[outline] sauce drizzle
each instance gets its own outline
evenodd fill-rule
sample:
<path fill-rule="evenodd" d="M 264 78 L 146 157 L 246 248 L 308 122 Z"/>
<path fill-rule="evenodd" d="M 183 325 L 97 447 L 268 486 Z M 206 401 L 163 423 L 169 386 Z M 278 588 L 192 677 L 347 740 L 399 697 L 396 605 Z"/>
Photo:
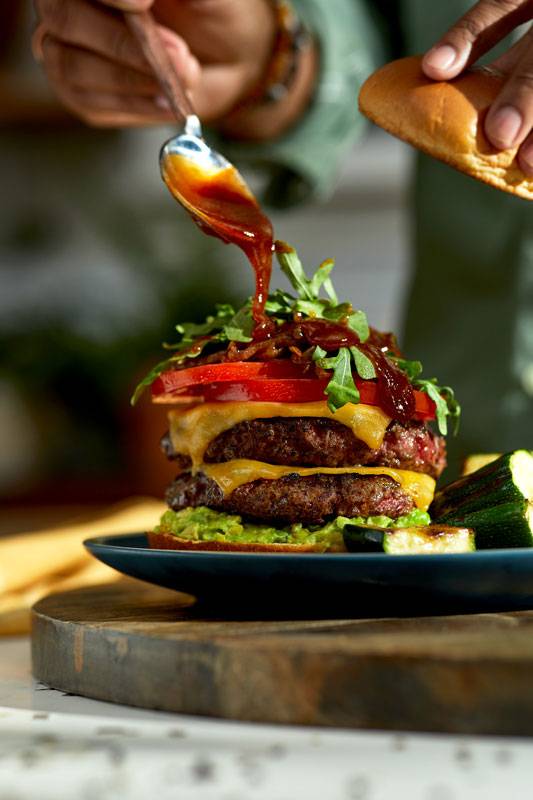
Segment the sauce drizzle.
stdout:
<path fill-rule="evenodd" d="M 253 335 L 255 342 L 269 340 L 277 333 L 276 324 L 265 312 L 271 276 L 274 245 L 272 224 L 235 168 L 231 165 L 223 169 L 209 171 L 196 165 L 192 160 L 176 154 L 167 154 L 163 162 L 163 177 L 170 191 L 188 211 L 195 222 L 205 233 L 215 236 L 227 243 L 234 243 L 245 253 L 255 273 L 255 293 L 252 306 L 252 314 L 255 324 Z M 357 346 L 370 360 L 375 367 L 379 405 L 388 415 L 402 422 L 412 419 L 415 411 L 415 399 L 413 389 L 406 375 L 386 356 L 386 350 L 399 354 L 394 337 L 372 330 L 368 340 L 362 344 L 357 334 L 344 323 L 320 319 L 297 320 L 286 325 L 283 334 L 306 340 L 311 345 L 317 345 L 329 353 L 343 347 Z M 280 241 L 276 246 L 281 250 L 284 244 Z M 265 351 L 261 357 L 269 357 Z M 237 351 L 237 357 L 243 355 Z"/>
<path fill-rule="evenodd" d="M 163 178 L 170 191 L 186 208 L 194 220 L 205 233 L 215 236 L 227 243 L 234 243 L 245 253 L 254 270 L 256 285 L 252 308 L 252 315 L 255 322 L 254 340 L 267 339 L 274 331 L 275 325 L 263 309 L 268 295 L 272 268 L 272 256 L 274 247 L 272 223 L 263 211 L 236 169 L 231 165 L 223 169 L 209 171 L 196 165 L 192 160 L 176 154 L 167 154 L 163 162 Z"/>

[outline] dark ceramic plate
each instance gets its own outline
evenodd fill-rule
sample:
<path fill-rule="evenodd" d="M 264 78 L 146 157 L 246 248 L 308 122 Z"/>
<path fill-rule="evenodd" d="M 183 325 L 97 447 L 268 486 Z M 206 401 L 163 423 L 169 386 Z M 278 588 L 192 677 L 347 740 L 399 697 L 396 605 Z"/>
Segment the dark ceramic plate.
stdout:
<path fill-rule="evenodd" d="M 154 584 L 194 595 L 202 604 L 224 608 L 237 608 L 243 613 L 253 613 L 261 609 L 287 617 L 324 615 L 373 617 L 512 610 L 533 608 L 533 549 L 490 550 L 467 554 L 394 556 L 382 554 L 314 554 L 199 552 L 149 549 L 145 534 L 100 536 L 87 540 L 84 545 L 95 557 L 122 573 Z"/>

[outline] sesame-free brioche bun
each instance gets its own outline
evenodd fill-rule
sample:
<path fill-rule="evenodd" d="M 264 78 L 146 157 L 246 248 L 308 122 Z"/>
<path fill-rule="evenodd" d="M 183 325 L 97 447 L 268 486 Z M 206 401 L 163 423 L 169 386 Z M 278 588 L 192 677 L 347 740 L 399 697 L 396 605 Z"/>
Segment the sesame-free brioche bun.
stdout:
<path fill-rule="evenodd" d="M 147 536 L 150 548 L 160 549 L 203 551 L 250 552 L 265 552 L 278 553 L 282 552 L 293 553 L 322 552 L 323 548 L 319 545 L 307 544 L 293 544 L 243 543 L 216 541 L 207 541 L 184 539 L 171 534 L 160 532 L 148 532 Z"/>
<path fill-rule="evenodd" d="M 452 81 L 444 82 L 433 81 L 423 74 L 421 66 L 422 56 L 412 56 L 392 62 L 380 68 L 367 79 L 359 93 L 359 109 L 372 121 L 392 134 L 432 156 L 469 175 L 494 187 L 529 200 L 533 200 L 533 179 L 526 177 L 516 161 L 517 147 L 498 152 L 484 135 L 484 120 L 488 109 L 501 89 L 503 79 L 496 74 L 484 69 L 470 69 Z"/>

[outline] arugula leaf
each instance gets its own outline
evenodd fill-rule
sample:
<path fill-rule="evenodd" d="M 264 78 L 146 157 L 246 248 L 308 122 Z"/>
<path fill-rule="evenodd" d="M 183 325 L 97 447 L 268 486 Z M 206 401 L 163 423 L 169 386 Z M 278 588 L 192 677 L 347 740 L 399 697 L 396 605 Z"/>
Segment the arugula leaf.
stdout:
<path fill-rule="evenodd" d="M 269 315 L 277 316 L 290 317 L 293 312 L 294 304 L 297 302 L 295 298 L 287 292 L 280 289 L 278 289 L 268 297 L 265 306 L 265 310 Z"/>
<path fill-rule="evenodd" d="M 146 388 L 147 388 L 155 381 L 158 376 L 179 360 L 177 357 L 172 357 L 156 364 L 143 379 L 139 383 L 136 387 L 132 396 L 130 399 L 130 404 L 134 406 Z"/>
<path fill-rule="evenodd" d="M 298 294 L 299 300 L 318 301 L 320 290 L 322 286 L 332 302 L 337 306 L 338 300 L 333 285 L 329 276 L 334 266 L 334 259 L 328 259 L 321 264 L 311 279 L 307 278 L 301 262 L 295 250 L 285 245 L 283 250 L 276 252 L 278 261 L 282 270 Z"/>
<path fill-rule="evenodd" d="M 359 337 L 362 344 L 368 339 L 370 331 L 366 315 L 363 311 L 357 310 L 348 316 L 348 325 Z"/>
<path fill-rule="evenodd" d="M 225 303 L 221 304 L 215 304 L 215 308 L 216 312 L 215 317 L 218 319 L 225 319 L 234 315 L 235 311 L 231 304 Z"/>
<path fill-rule="evenodd" d="M 170 358 L 156 364 L 143 379 L 139 383 L 136 387 L 132 396 L 130 399 L 130 404 L 134 406 L 146 388 L 148 388 L 160 374 L 164 371 L 173 363 L 175 359 Z"/>
<path fill-rule="evenodd" d="M 150 386 L 161 373 L 187 359 L 193 359 L 198 358 L 208 344 L 218 340 L 220 337 L 216 336 L 188 344 L 178 351 L 172 356 L 160 362 L 152 368 L 149 372 L 138 384 L 130 400 L 130 404 L 134 406 L 146 388 Z"/>
<path fill-rule="evenodd" d="M 339 321 L 348 318 L 352 312 L 352 307 L 350 303 L 341 303 L 333 306 L 329 305 L 325 307 L 322 316 L 326 319 L 334 321 Z"/>
<path fill-rule="evenodd" d="M 251 312 L 251 305 L 248 303 L 234 314 L 228 324 L 224 325 L 223 330 L 224 337 L 229 341 L 246 342 L 251 342 L 254 322 Z"/>
<path fill-rule="evenodd" d="M 332 282 L 329 276 L 323 283 L 324 290 L 330 299 L 334 304 L 338 304 L 339 301 Z"/>
<path fill-rule="evenodd" d="M 323 317 L 325 304 L 326 301 L 320 300 L 311 301 L 309 300 L 302 300 L 300 299 L 295 301 L 294 306 L 294 310 L 303 314 L 309 317 Z"/>
<path fill-rule="evenodd" d="M 314 296 L 318 297 L 322 285 L 331 300 L 337 305 L 338 300 L 330 278 L 329 277 L 335 263 L 333 259 L 327 259 L 320 265 L 310 281 L 308 282 L 309 290 Z"/>
<path fill-rule="evenodd" d="M 315 361 L 323 361 L 325 360 L 327 355 L 327 351 L 322 348 L 318 345 L 316 345 L 312 355 L 312 360 Z"/>
<path fill-rule="evenodd" d="M 250 342 L 253 328 L 253 320 L 251 314 L 251 306 L 249 302 L 236 312 L 230 304 L 217 304 L 215 314 L 208 316 L 204 323 L 185 323 L 177 325 L 176 330 L 183 336 L 178 343 L 164 343 L 163 348 L 174 351 L 172 356 L 156 365 L 137 386 L 131 399 L 131 405 L 135 404 L 143 392 L 163 371 L 188 359 L 195 359 L 200 355 L 208 344 L 227 341 Z"/>
<path fill-rule="evenodd" d="M 311 282 L 307 278 L 300 260 L 295 250 L 291 248 L 277 253 L 279 263 L 282 270 L 301 299 L 308 300 L 313 300 L 317 299 L 315 293 L 311 291 L 310 286 Z"/>
<path fill-rule="evenodd" d="M 410 360 L 404 359 L 393 355 L 392 353 L 388 352 L 386 356 L 404 372 L 405 372 L 410 381 L 415 381 L 422 372 L 423 368 L 420 361 Z"/>
<path fill-rule="evenodd" d="M 457 435 L 459 428 L 461 413 L 461 407 L 455 397 L 454 390 L 450 387 L 444 386 L 446 387 L 440 387 L 440 393 L 447 404 L 448 410 L 448 415 L 450 416 L 453 426 L 453 434 Z"/>
<path fill-rule="evenodd" d="M 448 430 L 447 418 L 450 413 L 446 398 L 441 395 L 442 390 L 438 387 L 436 379 L 418 379 L 412 384 L 419 390 L 426 393 L 434 401 L 436 408 L 436 415 L 439 432 L 443 435 L 446 435 Z"/>
<path fill-rule="evenodd" d="M 360 398 L 359 392 L 354 382 L 351 367 L 351 357 L 350 350 L 345 347 L 341 347 L 335 357 L 323 358 L 318 359 L 317 362 L 322 369 L 333 369 L 333 374 L 325 390 L 328 398 L 328 407 L 334 412 L 349 402 L 354 403 L 358 403 Z"/>
<path fill-rule="evenodd" d="M 376 378 L 376 373 L 375 368 L 371 360 L 357 347 L 350 347 L 350 351 L 353 358 L 358 375 L 365 380 L 371 380 Z"/>

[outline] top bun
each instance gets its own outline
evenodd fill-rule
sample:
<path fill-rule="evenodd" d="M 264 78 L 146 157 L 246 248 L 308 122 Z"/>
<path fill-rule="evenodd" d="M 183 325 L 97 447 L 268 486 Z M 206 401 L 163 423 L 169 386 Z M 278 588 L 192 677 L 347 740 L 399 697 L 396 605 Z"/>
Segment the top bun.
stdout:
<path fill-rule="evenodd" d="M 434 157 L 443 161 L 457 169 L 497 188 L 529 200 L 533 200 L 533 180 L 524 175 L 516 160 L 517 147 L 498 152 L 484 135 L 484 120 L 488 109 L 501 89 L 503 79 L 486 69 L 469 70 L 450 82 L 437 82 L 426 77 L 422 72 L 420 56 L 412 56 L 389 63 L 372 74 L 363 85 L 359 97 L 359 109 L 372 121 L 394 135 Z"/>

